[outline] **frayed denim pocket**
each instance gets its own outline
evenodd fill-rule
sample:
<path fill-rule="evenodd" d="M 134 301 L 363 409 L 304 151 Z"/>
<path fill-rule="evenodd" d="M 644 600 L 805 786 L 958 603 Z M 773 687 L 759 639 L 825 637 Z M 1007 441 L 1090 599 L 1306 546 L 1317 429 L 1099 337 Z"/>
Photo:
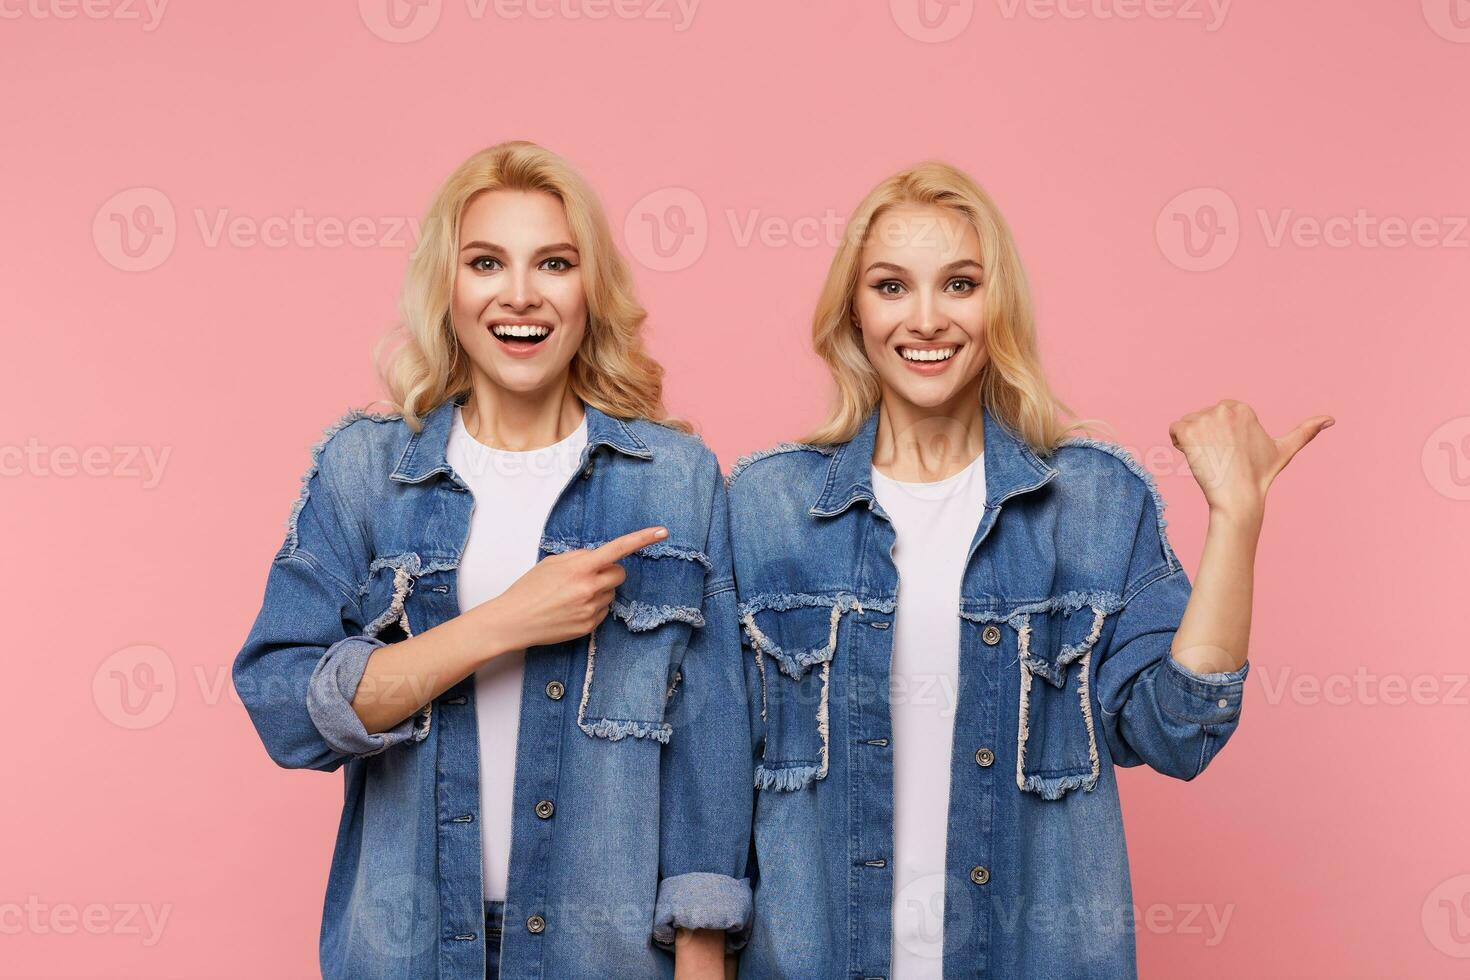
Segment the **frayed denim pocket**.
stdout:
<path fill-rule="evenodd" d="M 1091 687 L 1092 654 L 1107 624 L 1107 617 L 1119 608 L 1118 597 L 1102 593 L 1069 593 L 1042 601 L 1023 604 L 1001 612 L 966 615 L 982 633 L 989 628 L 999 632 L 991 635 L 1004 654 L 1000 662 L 1013 664 L 1018 672 L 1018 707 L 1016 753 L 1016 782 L 1019 790 L 1035 793 L 1048 800 L 1058 800 L 1071 790 L 1093 791 L 1100 776 L 1101 765 Z"/>
<path fill-rule="evenodd" d="M 614 741 L 632 737 L 668 743 L 673 728 L 665 719 L 665 707 L 675 691 L 680 667 L 694 629 L 704 627 L 702 608 L 708 560 L 701 552 L 660 543 L 644 549 L 622 560 L 627 579 L 616 591 L 609 614 L 587 638 L 586 664 L 579 698 L 577 724 L 587 735 Z M 563 542 L 543 542 L 544 551 L 563 550 Z M 577 546 L 594 547 L 596 542 Z"/>
<path fill-rule="evenodd" d="M 414 635 L 416 630 L 410 599 L 421 577 L 427 573 L 443 571 L 451 567 L 442 563 L 425 565 L 419 555 L 411 553 L 375 558 L 370 566 L 368 582 L 362 587 L 362 610 L 368 619 L 363 631 L 364 635 L 386 643 L 400 642 Z M 428 701 L 416 712 L 411 741 L 422 741 L 429 733 L 432 723 L 432 701 Z"/>
<path fill-rule="evenodd" d="M 830 698 L 832 666 L 837 653 L 844 613 L 864 611 L 860 599 L 849 594 L 821 595 L 798 593 L 757 597 L 740 605 L 743 642 L 752 650 L 761 681 L 761 713 L 767 727 L 762 759 L 755 772 L 756 788 L 771 790 L 799 790 L 826 776 L 830 765 Z"/>

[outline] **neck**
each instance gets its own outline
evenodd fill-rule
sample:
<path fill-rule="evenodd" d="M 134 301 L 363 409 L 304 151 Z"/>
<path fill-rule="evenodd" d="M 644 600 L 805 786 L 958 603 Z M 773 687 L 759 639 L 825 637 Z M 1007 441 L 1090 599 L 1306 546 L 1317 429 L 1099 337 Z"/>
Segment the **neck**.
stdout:
<path fill-rule="evenodd" d="M 910 482 L 935 482 L 956 474 L 972 463 L 984 451 L 984 426 L 978 398 L 978 386 L 968 386 L 940 406 L 919 406 L 885 390 L 880 405 L 879 423 L 875 438 L 873 464 L 883 475 L 895 480 Z"/>
<path fill-rule="evenodd" d="M 582 422 L 584 415 L 583 404 L 572 391 L 566 373 L 555 382 L 530 391 L 513 391 L 497 384 L 489 378 L 477 372 L 471 380 L 471 393 L 462 410 L 465 427 L 476 441 L 495 449 L 522 452 L 550 446 L 568 437 Z"/>

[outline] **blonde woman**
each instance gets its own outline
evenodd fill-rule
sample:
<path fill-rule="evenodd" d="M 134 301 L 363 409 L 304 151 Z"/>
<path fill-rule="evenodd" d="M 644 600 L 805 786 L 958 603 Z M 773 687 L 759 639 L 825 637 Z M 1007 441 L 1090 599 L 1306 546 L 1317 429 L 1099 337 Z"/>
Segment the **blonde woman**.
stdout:
<path fill-rule="evenodd" d="M 1243 404 L 1226 401 L 1178 420 L 1169 430 L 1205 492 L 1210 527 L 1193 587 L 1165 536 L 1162 501 L 1148 473 L 1116 445 L 1080 437 L 1042 375 L 1025 277 L 1010 232 L 993 202 L 968 175 L 930 162 L 885 180 L 860 203 L 832 264 L 815 318 L 814 343 L 836 382 L 836 407 L 817 433 L 740 460 L 729 476 L 732 538 L 752 700 L 757 767 L 755 921 L 739 970 L 746 978 L 1111 978 L 1135 976 L 1131 897 L 1115 767 L 1144 764 L 1182 780 L 1196 777 L 1236 730 L 1246 672 L 1254 555 L 1269 484 L 1298 450 L 1332 420 L 1320 416 L 1273 440 Z"/>
<path fill-rule="evenodd" d="M 725 952 L 742 944 L 751 912 L 746 866 L 752 784 L 747 705 L 735 613 L 725 490 L 715 456 L 662 409 L 660 368 L 643 349 L 643 314 L 594 194 L 564 160 L 533 144 L 513 141 L 474 154 L 448 177 L 433 200 L 402 293 L 403 340 L 385 371 L 394 414 L 349 413 L 316 448 L 267 580 L 264 603 L 234 666 L 234 682 L 271 757 L 282 766 L 345 772 L 345 802 L 325 898 L 319 959 L 325 978 L 422 977 L 668 978 L 681 977 L 723 977 Z"/>

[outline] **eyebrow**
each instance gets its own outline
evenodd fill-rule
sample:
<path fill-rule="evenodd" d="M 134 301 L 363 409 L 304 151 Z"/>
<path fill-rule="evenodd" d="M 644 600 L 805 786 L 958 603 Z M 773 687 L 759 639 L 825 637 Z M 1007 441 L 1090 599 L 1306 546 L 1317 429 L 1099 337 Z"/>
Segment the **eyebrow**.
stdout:
<path fill-rule="evenodd" d="M 984 271 L 984 264 L 974 259 L 962 259 L 946 264 L 940 272 L 948 273 L 969 266 L 975 266 Z M 899 265 L 883 261 L 871 263 L 865 272 L 870 272 L 880 269 L 885 269 L 900 273 L 908 273 L 907 269 Z"/>
<path fill-rule="evenodd" d="M 506 250 L 497 244 L 477 240 L 465 244 L 460 250 L 462 252 L 474 249 L 480 249 L 504 255 Z M 540 247 L 533 252 L 533 256 L 554 252 L 569 251 L 577 254 L 578 250 L 572 243 L 561 242 Z"/>

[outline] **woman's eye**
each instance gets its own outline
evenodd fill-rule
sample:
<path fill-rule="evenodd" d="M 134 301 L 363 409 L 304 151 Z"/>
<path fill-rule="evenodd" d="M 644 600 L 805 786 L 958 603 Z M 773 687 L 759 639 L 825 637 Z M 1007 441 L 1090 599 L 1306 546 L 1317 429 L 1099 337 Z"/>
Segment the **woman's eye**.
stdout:
<path fill-rule="evenodd" d="M 549 271 L 558 272 L 569 271 L 572 267 L 570 261 L 562 257 L 553 257 L 547 259 L 543 264 Z"/>
<path fill-rule="evenodd" d="M 902 283 L 896 280 L 885 280 L 873 286 L 881 295 L 890 296 L 896 296 L 901 294 L 904 288 Z"/>
<path fill-rule="evenodd" d="M 977 288 L 978 284 L 973 280 L 961 277 L 949 281 L 946 285 L 946 289 L 953 292 L 966 293 L 970 292 Z"/>
<path fill-rule="evenodd" d="M 468 265 L 477 271 L 482 272 L 490 271 L 500 265 L 499 260 L 491 256 L 479 256 L 469 262 Z"/>

